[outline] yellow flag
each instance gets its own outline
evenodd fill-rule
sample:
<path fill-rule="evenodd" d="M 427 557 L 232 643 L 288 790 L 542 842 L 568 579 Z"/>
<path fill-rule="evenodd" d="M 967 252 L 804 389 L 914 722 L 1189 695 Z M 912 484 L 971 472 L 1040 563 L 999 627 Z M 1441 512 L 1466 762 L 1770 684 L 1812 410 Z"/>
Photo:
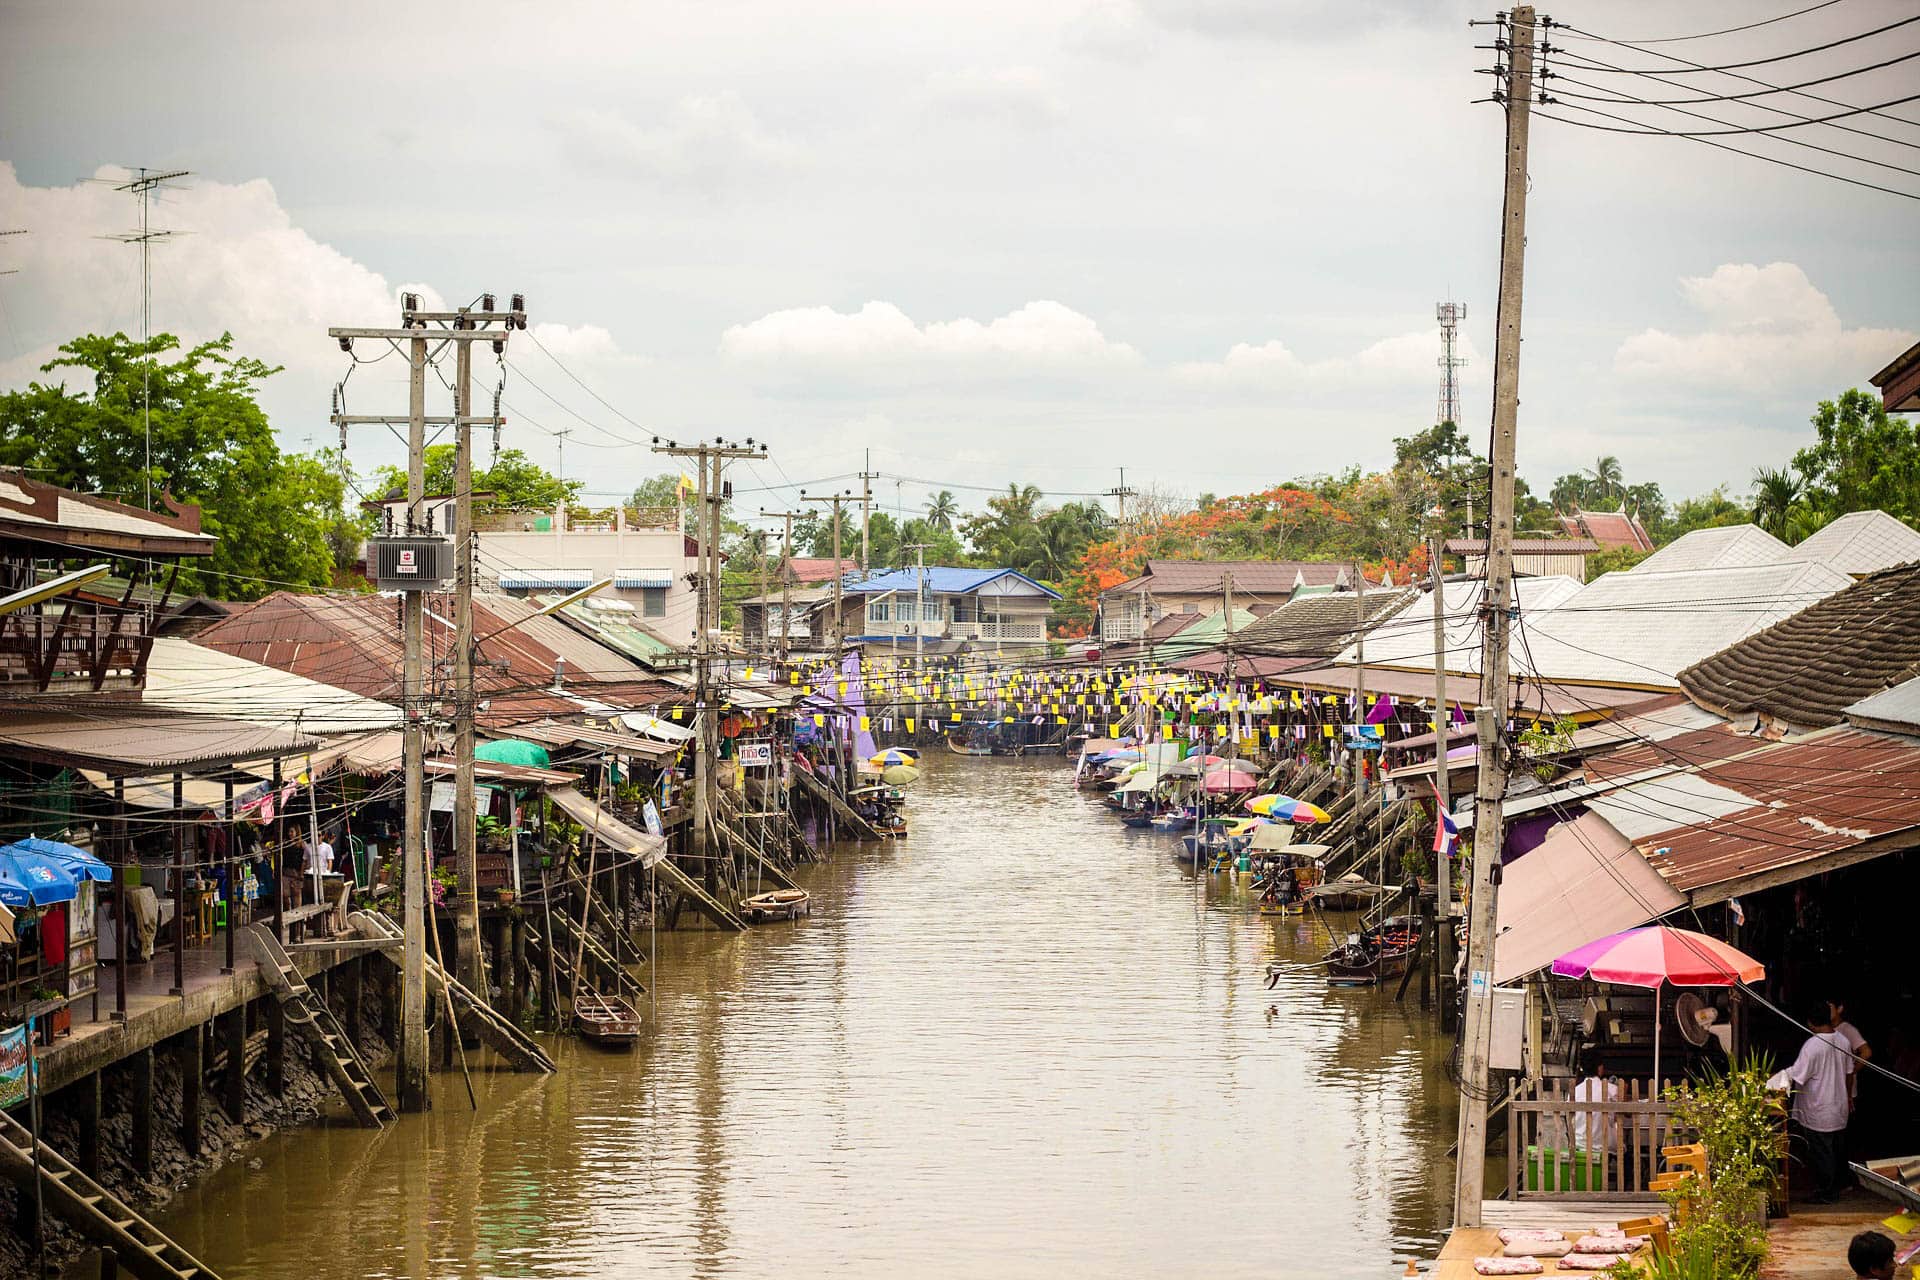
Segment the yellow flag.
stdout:
<path fill-rule="evenodd" d="M 825 718 L 823 714 L 815 713 L 813 716 L 813 720 L 816 727 L 824 727 L 824 722 Z"/>
<path fill-rule="evenodd" d="M 868 716 L 864 715 L 859 717 L 859 729 L 864 732 L 870 730 L 870 721 Z"/>
<path fill-rule="evenodd" d="M 906 718 L 905 723 L 907 733 L 912 734 L 915 730 L 915 718 Z"/>

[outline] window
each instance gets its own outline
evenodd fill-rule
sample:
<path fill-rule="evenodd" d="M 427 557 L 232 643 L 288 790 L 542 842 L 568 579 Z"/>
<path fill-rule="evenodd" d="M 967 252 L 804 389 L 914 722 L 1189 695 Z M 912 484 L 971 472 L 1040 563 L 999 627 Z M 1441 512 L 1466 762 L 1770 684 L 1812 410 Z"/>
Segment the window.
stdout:
<path fill-rule="evenodd" d="M 667 588 L 643 588 L 642 593 L 642 616 L 649 618 L 660 618 L 666 615 Z"/>
<path fill-rule="evenodd" d="M 884 622 L 889 620 L 889 602 L 885 600 L 876 600 L 869 605 L 869 616 L 871 621 Z"/>

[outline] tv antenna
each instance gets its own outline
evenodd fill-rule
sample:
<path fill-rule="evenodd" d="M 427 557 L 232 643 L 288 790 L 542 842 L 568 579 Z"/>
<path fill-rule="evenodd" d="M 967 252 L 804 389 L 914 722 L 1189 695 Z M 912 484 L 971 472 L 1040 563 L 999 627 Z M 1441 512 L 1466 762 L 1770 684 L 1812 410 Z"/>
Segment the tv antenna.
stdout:
<path fill-rule="evenodd" d="M 151 192 L 167 183 L 189 176 L 189 171 L 181 170 L 160 171 L 134 166 L 130 171 L 135 177 L 113 189 L 133 193 L 139 201 L 140 224 L 137 232 L 111 237 L 126 243 L 139 244 L 141 253 L 142 295 L 141 311 L 143 356 L 142 369 L 142 408 L 144 447 L 144 504 L 148 510 L 153 510 L 152 487 L 152 453 L 150 399 L 150 376 L 153 360 L 147 346 L 151 338 L 151 246 L 155 241 L 170 238 L 172 231 L 152 229 L 150 221 Z"/>

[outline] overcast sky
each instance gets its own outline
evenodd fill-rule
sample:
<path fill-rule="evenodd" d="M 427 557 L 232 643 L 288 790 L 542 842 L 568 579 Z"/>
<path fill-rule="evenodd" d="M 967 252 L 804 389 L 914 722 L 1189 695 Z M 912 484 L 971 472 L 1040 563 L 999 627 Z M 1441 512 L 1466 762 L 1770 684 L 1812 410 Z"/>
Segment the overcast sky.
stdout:
<path fill-rule="evenodd" d="M 1485 10 L 1445 0 L 837 0 L 517 4 L 28 3 L 0 2 L 0 225 L 31 231 L 0 243 L 0 385 L 22 385 L 58 343 L 85 330 L 139 330 L 138 253 L 105 237 L 136 225 L 134 200 L 103 182 L 132 164 L 193 171 L 154 206 L 154 224 L 179 234 L 154 252 L 154 327 L 197 339 L 230 328 L 242 349 L 287 366 L 264 397 L 288 445 L 327 444 L 330 388 L 348 368 L 325 326 L 390 323 L 403 284 L 450 302 L 523 290 L 536 328 L 508 351 L 506 440 L 551 466 L 566 428 L 566 473 L 609 497 L 663 466 L 632 439 L 754 435 L 775 457 L 734 476 L 770 508 L 794 501 L 787 482 L 837 488 L 870 448 L 883 502 L 919 507 L 928 485 L 997 486 L 1014 477 L 1062 495 L 1156 482 L 1177 492 L 1246 492 L 1301 473 L 1390 462 L 1392 440 L 1435 417 L 1438 299 L 1467 304 L 1464 426 L 1482 439 L 1489 415 L 1502 119 L 1488 94 Z M 1670 139 L 1614 136 L 1541 121 L 1534 131 L 1520 467 L 1538 488 L 1605 451 L 1676 496 L 1747 479 L 1803 442 L 1813 402 L 1865 379 L 1916 339 L 1920 204 Z M 1788 22 L 1659 49 L 1715 65 L 1805 48 L 1911 16 L 1903 0 L 1842 0 Z M 1548 13 L 1585 30 L 1629 40 L 1711 31 L 1804 6 L 1738 3 L 1589 3 Z M 1749 73 L 1794 83 L 1920 49 L 1920 25 Z M 1920 93 L 1917 61 L 1813 90 L 1860 105 Z M 358 368 L 347 388 L 352 412 L 405 407 L 394 361 Z M 1772 144 L 1772 154 L 1918 192 L 1920 178 Z M 1808 139 L 1920 170 L 1920 150 L 1814 129 Z M 352 448 L 363 467 L 396 457 L 392 439 L 363 428 Z M 1738 91 L 1731 80 L 1697 75 L 1681 89 L 1628 79 L 1629 92 Z M 1585 43 L 1581 54 L 1622 66 L 1669 66 L 1648 54 Z M 1868 115 L 1847 123 L 1920 142 L 1920 126 Z"/>

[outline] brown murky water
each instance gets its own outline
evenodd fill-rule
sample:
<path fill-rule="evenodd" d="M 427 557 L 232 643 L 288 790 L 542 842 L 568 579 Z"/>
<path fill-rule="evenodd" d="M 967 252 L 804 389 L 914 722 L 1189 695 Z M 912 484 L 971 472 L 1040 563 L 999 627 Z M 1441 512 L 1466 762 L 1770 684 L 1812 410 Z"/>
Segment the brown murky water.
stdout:
<path fill-rule="evenodd" d="M 915 796 L 912 837 L 891 847 L 845 847 L 809 874 L 814 916 L 733 939 L 705 933 L 662 937 L 658 1022 L 640 1051 L 616 1056 L 559 1040 L 554 1078 L 485 1074 L 474 1113 L 457 1076 L 436 1078 L 435 1110 L 375 1136 L 342 1124 L 275 1138 L 182 1197 L 160 1223 L 224 1275 L 340 1280 L 359 1277 L 913 1275 L 994 1276 L 1388 1277 L 1413 1248 L 1430 1245 L 1444 1212 L 1453 1111 L 1430 1018 L 1374 992 L 1328 992 L 1312 970 L 1264 989 L 1268 960 L 1313 960 L 1327 945 L 1316 924 L 1260 917 L 1227 876 L 1201 887 L 1170 861 L 1167 837 L 1125 830 L 1073 790 L 1060 762 L 937 758 Z"/>

